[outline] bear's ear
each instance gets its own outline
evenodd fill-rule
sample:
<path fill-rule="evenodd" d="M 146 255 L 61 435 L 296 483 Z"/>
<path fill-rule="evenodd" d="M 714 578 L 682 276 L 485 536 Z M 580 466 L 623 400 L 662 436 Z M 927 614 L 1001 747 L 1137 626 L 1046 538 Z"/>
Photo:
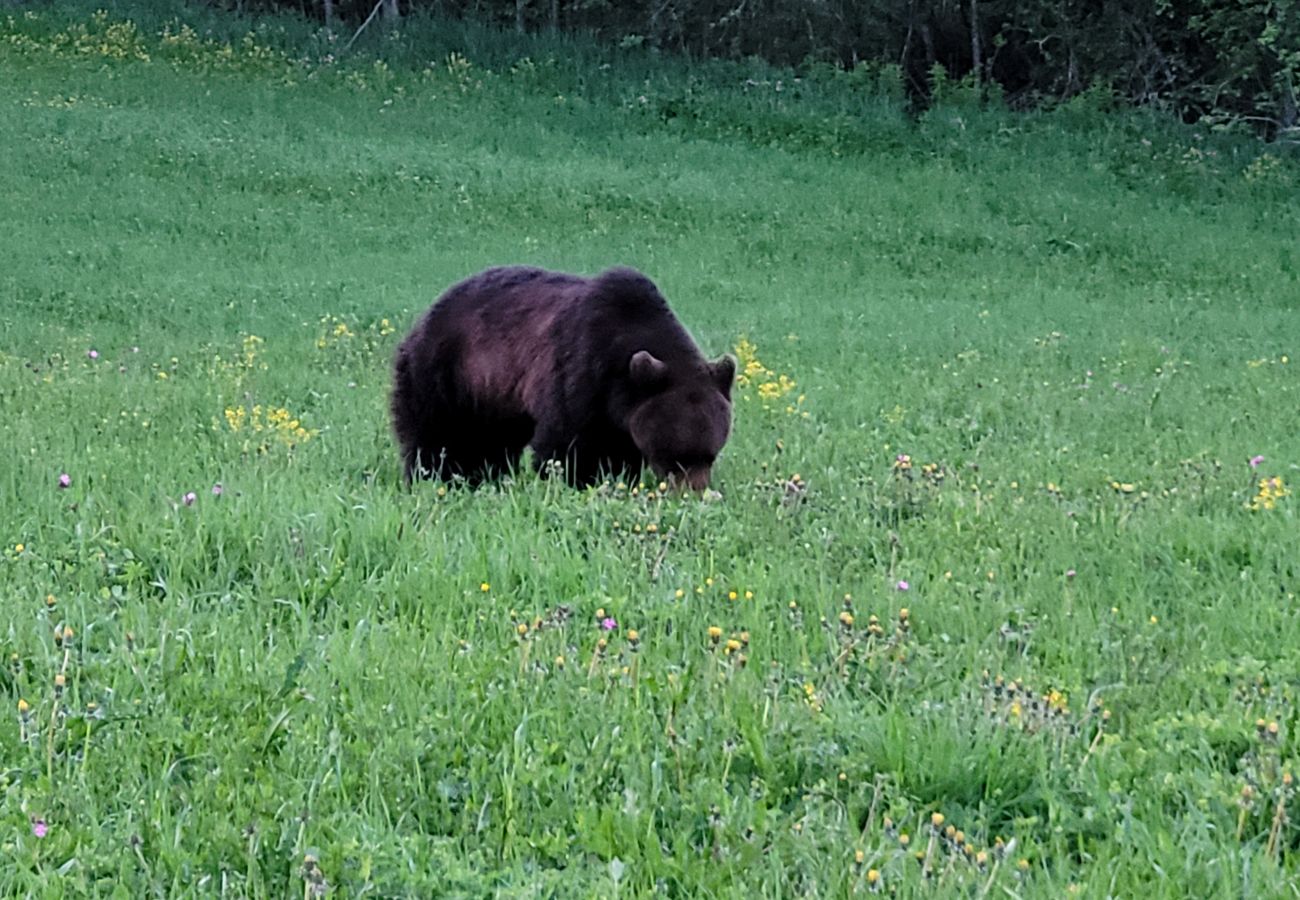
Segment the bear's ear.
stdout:
<path fill-rule="evenodd" d="M 729 395 L 734 381 L 737 363 L 734 357 L 729 354 L 725 354 L 710 364 L 710 370 L 714 381 L 719 390 L 725 395 Z"/>
<path fill-rule="evenodd" d="M 668 368 L 664 362 L 645 350 L 641 350 L 632 355 L 629 366 L 629 374 L 633 384 L 642 389 L 652 389 L 658 387 L 666 380 Z"/>

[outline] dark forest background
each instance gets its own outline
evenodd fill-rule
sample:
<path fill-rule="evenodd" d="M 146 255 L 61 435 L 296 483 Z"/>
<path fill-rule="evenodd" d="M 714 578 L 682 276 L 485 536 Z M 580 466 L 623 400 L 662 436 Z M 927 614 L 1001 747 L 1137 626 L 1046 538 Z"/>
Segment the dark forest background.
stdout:
<path fill-rule="evenodd" d="M 391 26 L 411 14 L 461 18 L 525 32 L 552 31 L 587 34 L 608 45 L 645 47 L 702 58 L 758 58 L 781 66 L 893 69 L 915 103 L 925 104 L 937 80 L 962 81 L 1017 109 L 1054 103 L 1093 89 L 1132 104 L 1165 108 L 1187 121 L 1249 126 L 1269 137 L 1295 140 L 1300 132 L 1296 92 L 1300 63 L 1300 0 L 962 0 L 458 0 L 217 0 L 218 4 L 245 13 L 294 11 L 342 29 L 373 21 Z"/>

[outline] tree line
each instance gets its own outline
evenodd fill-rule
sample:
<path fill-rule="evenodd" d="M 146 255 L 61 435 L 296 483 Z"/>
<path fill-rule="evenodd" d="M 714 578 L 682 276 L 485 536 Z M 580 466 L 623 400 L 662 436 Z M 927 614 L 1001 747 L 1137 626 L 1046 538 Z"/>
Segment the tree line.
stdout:
<path fill-rule="evenodd" d="M 1246 124 L 1275 138 L 1300 140 L 1297 82 L 1300 78 L 1300 0 L 364 0 L 216 0 L 245 9 L 295 9 L 340 24 L 356 24 L 377 18 L 390 24 L 412 11 L 471 19 L 521 31 L 551 30 L 587 33 L 605 43 L 653 48 L 700 57 L 759 58 L 776 65 L 897 66 L 913 102 L 926 103 L 936 78 L 965 81 L 1017 108 L 1063 101 L 1091 88 L 1134 104 L 1161 106 L 1189 121 Z"/>

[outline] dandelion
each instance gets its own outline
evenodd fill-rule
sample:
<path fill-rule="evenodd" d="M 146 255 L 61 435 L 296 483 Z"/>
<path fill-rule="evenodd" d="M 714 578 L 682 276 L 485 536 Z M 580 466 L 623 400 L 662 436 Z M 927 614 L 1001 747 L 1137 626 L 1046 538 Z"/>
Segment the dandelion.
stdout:
<path fill-rule="evenodd" d="M 301 874 L 305 883 L 305 895 L 311 897 L 324 897 L 328 892 L 330 887 L 320 867 L 317 855 L 309 851 L 304 856 Z"/>
<path fill-rule="evenodd" d="M 1282 477 L 1276 476 L 1259 480 L 1258 487 L 1258 494 L 1250 501 L 1249 508 L 1254 511 L 1275 509 L 1277 501 L 1291 494 L 1285 486 Z"/>
<path fill-rule="evenodd" d="M 228 425 L 231 430 L 237 432 L 241 430 L 247 415 L 245 408 L 241 405 L 236 407 L 229 407 L 225 409 L 224 415 Z"/>
<path fill-rule="evenodd" d="M 60 474 L 58 478 L 58 485 L 60 489 L 65 489 L 71 486 L 71 476 L 65 472 Z"/>
<path fill-rule="evenodd" d="M 598 662 L 603 655 L 608 646 L 606 639 L 602 637 L 597 642 L 594 651 L 588 674 L 589 676 L 594 673 L 595 668 Z"/>
<path fill-rule="evenodd" d="M 880 624 L 878 616 L 871 614 L 868 618 L 868 623 L 867 632 L 873 637 L 879 637 L 883 635 L 883 629 Z"/>
<path fill-rule="evenodd" d="M 722 629 L 717 626 L 710 626 L 706 631 L 711 642 L 716 645 L 720 641 L 722 634 Z"/>
<path fill-rule="evenodd" d="M 490 591 L 491 587 L 489 582 L 484 581 L 480 585 L 480 591 L 485 593 Z"/>

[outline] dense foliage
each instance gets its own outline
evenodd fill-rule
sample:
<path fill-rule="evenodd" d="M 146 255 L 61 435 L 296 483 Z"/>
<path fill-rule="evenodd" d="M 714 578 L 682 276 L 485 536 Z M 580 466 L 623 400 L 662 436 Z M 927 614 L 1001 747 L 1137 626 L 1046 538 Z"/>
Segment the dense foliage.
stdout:
<path fill-rule="evenodd" d="M 557 29 L 592 32 L 611 45 L 652 47 L 710 57 L 758 57 L 782 65 L 834 64 L 845 67 L 896 67 L 914 99 L 927 100 L 937 71 L 950 81 L 967 78 L 1018 106 L 1063 100 L 1091 87 L 1130 102 L 1163 106 L 1192 121 L 1205 117 L 1220 123 L 1245 123 L 1270 136 L 1295 136 L 1300 58 L 1300 0 L 1036 0 L 820 0 L 804 3 L 761 0 L 400 0 L 385 0 L 382 6 L 391 21 L 395 11 L 461 16 L 523 30 Z M 313 16 L 337 16 L 355 26 L 375 8 L 374 0 L 218 0 L 237 8 L 292 8 Z"/>

